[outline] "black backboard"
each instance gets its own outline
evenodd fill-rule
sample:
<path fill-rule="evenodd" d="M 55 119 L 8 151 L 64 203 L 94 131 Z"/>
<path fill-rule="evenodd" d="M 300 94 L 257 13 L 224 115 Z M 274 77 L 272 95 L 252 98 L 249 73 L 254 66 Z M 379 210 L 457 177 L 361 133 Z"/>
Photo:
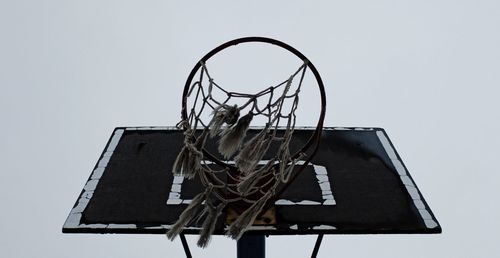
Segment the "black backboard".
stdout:
<path fill-rule="evenodd" d="M 414 182 L 384 130 L 379 128 L 352 128 L 330 127 L 323 130 L 320 147 L 312 161 L 275 204 L 277 224 L 264 226 L 252 226 L 248 233 L 271 235 L 316 234 L 334 234 L 441 233 L 441 227 Z M 62 228 L 64 233 L 164 233 L 176 220 L 193 196 L 202 191 L 201 184 L 196 179 L 191 181 L 172 175 L 171 168 L 183 141 L 183 133 L 174 127 L 130 127 L 116 128 Z M 296 128 L 294 135 L 297 142 L 306 141 L 313 128 Z M 199 225 L 190 225 L 183 233 L 199 233 Z M 214 234 L 224 234 L 224 223 L 220 223 Z"/>

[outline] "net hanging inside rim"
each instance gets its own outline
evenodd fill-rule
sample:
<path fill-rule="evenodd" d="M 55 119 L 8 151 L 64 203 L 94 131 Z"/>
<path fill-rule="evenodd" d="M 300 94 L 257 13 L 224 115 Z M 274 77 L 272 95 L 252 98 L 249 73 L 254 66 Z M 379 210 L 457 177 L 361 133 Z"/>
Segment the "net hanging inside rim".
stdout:
<path fill-rule="evenodd" d="M 187 224 L 203 222 L 198 245 L 203 248 L 207 245 L 214 230 L 219 216 L 225 207 L 232 207 L 242 212 L 227 228 L 226 234 L 237 240 L 253 224 L 256 217 L 270 207 L 286 188 L 307 165 L 317 150 L 322 129 L 326 102 L 323 83 L 315 67 L 298 51 L 283 42 L 267 38 L 251 37 L 230 41 L 216 48 L 203 57 L 190 73 L 183 92 L 182 118 L 177 126 L 184 131 L 184 146 L 180 151 L 173 168 L 173 173 L 191 179 L 198 176 L 206 190 L 197 195 L 183 212 L 177 221 L 166 234 L 171 239 L 175 238 Z M 269 43 L 283 48 L 294 54 L 303 61 L 302 65 L 281 83 L 268 87 L 253 94 L 227 91 L 212 78 L 206 64 L 207 60 L 224 49 L 237 44 L 249 42 Z M 307 67 L 311 70 L 319 87 L 321 99 L 321 108 L 318 123 L 307 143 L 294 153 L 290 153 L 289 146 L 294 134 L 299 97 Z M 257 116 L 265 121 L 265 125 L 252 137 L 246 137 L 250 126 Z M 217 153 L 210 153 L 205 146 L 209 140 L 217 144 Z M 258 164 L 266 154 L 273 157 L 262 164 Z M 188 110 L 187 98 L 195 98 Z M 210 119 L 205 119 L 207 111 L 211 115 Z M 270 152 L 270 145 L 277 146 Z M 198 80 L 192 81 L 198 72 Z"/>

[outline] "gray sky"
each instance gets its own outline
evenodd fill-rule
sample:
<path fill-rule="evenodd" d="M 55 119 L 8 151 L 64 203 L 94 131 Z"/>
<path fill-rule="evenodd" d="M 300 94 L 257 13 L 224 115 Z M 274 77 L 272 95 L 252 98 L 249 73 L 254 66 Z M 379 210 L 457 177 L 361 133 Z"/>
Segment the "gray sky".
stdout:
<path fill-rule="evenodd" d="M 179 119 L 181 91 L 191 67 L 210 49 L 230 39 L 245 36 L 266 36 L 282 40 L 302 51 L 318 67 L 327 88 L 328 108 L 325 124 L 331 126 L 375 126 L 385 128 L 423 194 L 442 226 L 444 233 L 440 235 L 414 235 L 326 236 L 318 257 L 500 257 L 497 233 L 500 229 L 500 209 L 496 203 L 500 193 L 499 152 L 500 40 L 500 1 L 252 1 L 246 4 L 222 1 L 44 1 L 4 1 L 0 2 L 0 181 L 0 257 L 183 257 L 180 241 L 170 242 L 162 235 L 62 235 L 61 227 L 115 126 L 174 125 Z M 267 257 L 309 257 L 315 237 L 292 236 L 267 238 Z M 235 255 L 235 242 L 223 237 L 216 237 L 205 251 L 193 247 L 197 237 L 190 239 L 195 257 L 229 257 Z M 306 116 L 302 123 L 312 124 Z"/>

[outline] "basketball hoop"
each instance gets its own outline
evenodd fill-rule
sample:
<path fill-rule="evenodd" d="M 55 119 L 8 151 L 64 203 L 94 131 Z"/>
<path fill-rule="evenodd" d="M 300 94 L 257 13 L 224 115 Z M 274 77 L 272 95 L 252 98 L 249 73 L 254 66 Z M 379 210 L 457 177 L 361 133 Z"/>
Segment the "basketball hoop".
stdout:
<path fill-rule="evenodd" d="M 172 240 L 192 221 L 203 221 L 198 244 L 202 248 L 208 244 L 220 214 L 226 209 L 235 212 L 235 218 L 226 220 L 229 225 L 225 234 L 237 240 L 256 220 L 258 216 L 272 211 L 272 206 L 274 202 L 284 190 L 309 163 L 317 150 L 322 132 L 326 103 L 325 91 L 320 75 L 312 63 L 301 53 L 287 44 L 273 39 L 258 37 L 247 37 L 227 42 L 209 52 L 195 65 L 188 77 L 183 92 L 181 120 L 176 127 L 184 131 L 184 144 L 177 157 L 173 169 L 174 175 L 181 175 L 188 179 L 199 177 L 206 190 L 195 197 L 181 215 L 178 220 L 166 234 Z M 255 93 L 229 91 L 215 81 L 209 72 L 207 61 L 222 50 L 243 43 L 261 43 L 270 44 L 287 50 L 303 62 L 300 66 L 281 82 L 269 87 L 264 87 Z M 289 147 L 292 140 L 296 123 L 296 111 L 299 105 L 299 93 L 304 89 L 311 90 L 303 87 L 304 77 L 308 69 L 313 73 L 320 93 L 320 111 L 316 127 L 309 139 L 302 147 L 292 153 Z M 259 128 L 259 132 L 251 137 L 247 136 L 247 132 L 257 117 L 264 121 Z M 216 144 L 218 153 L 208 152 L 205 144 Z M 273 157 L 261 164 L 266 153 Z M 217 90 L 224 98 L 220 99 L 214 95 Z M 276 220 L 271 216 L 265 223 L 271 223 Z M 188 107 L 188 98 L 194 99 Z M 204 118 L 208 112 L 211 119 Z"/>

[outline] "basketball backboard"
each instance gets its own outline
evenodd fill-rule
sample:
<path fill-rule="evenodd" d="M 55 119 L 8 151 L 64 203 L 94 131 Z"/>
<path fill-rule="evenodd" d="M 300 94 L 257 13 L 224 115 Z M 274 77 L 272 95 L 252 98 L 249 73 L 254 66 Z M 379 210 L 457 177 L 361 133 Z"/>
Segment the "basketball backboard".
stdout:
<path fill-rule="evenodd" d="M 323 130 L 319 149 L 309 165 L 275 202 L 276 223 L 267 225 L 254 225 L 245 234 L 272 235 L 321 234 L 380 234 L 403 233 L 441 233 L 441 228 L 384 130 L 380 128 L 358 128 L 328 127 Z M 183 143 L 183 132 L 173 127 L 121 127 L 115 129 L 67 219 L 63 227 L 63 233 L 102 233 L 163 234 L 174 224 L 191 199 L 203 189 L 198 179 L 188 180 L 174 176 L 171 171 L 174 161 Z M 314 128 L 295 128 L 293 145 L 305 142 Z M 227 214 L 223 214 L 216 227 L 214 235 L 224 234 L 227 226 L 224 219 Z M 198 234 L 201 225 L 193 223 L 184 229 L 183 234 Z M 248 134 L 254 134 L 259 130 L 251 129 Z"/>

